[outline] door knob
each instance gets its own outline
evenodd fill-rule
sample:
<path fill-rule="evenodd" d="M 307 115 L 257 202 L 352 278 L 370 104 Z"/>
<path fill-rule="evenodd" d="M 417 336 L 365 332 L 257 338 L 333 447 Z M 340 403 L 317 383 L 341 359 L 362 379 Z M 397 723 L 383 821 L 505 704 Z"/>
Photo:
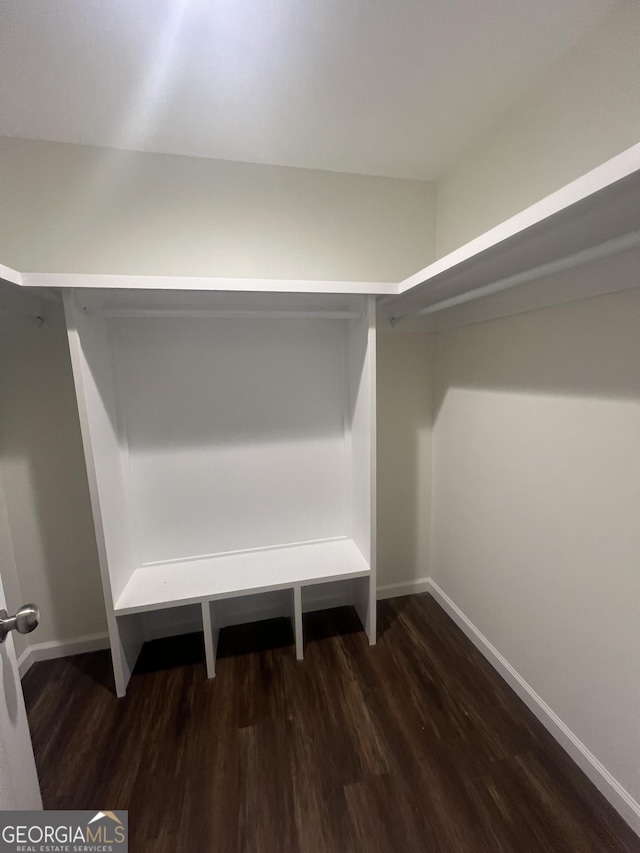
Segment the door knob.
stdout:
<path fill-rule="evenodd" d="M 34 604 L 27 604 L 18 609 L 17 613 L 13 616 L 9 617 L 6 610 L 0 610 L 0 643 L 4 643 L 8 634 L 12 630 L 16 630 L 21 634 L 26 634 L 31 632 L 38 626 L 40 619 L 40 612 L 38 606 Z"/>

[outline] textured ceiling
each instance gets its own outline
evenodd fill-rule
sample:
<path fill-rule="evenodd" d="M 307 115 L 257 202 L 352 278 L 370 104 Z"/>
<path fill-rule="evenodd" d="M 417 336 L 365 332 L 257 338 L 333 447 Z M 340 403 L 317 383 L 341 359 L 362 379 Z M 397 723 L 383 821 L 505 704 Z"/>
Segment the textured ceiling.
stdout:
<path fill-rule="evenodd" d="M 0 134 L 150 151 L 389 176 L 432 179 L 501 112 L 517 100 L 615 4 L 611 0 L 337 0 L 2 0 L 0 7 Z"/>

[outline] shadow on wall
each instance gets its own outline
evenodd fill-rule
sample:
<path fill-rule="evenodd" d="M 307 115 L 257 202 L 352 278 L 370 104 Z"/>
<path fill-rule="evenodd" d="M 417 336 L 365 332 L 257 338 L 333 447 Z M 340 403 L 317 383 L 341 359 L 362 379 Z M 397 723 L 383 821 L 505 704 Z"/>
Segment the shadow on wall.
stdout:
<path fill-rule="evenodd" d="M 640 284 L 634 259 L 640 260 L 640 253 L 627 253 L 584 269 L 582 274 L 591 276 L 596 270 L 602 275 L 613 277 L 620 285 L 631 289 L 517 315 L 484 322 L 435 335 L 434 342 L 437 381 L 434 390 L 434 424 L 437 419 L 449 387 L 625 400 L 640 399 Z M 546 288 L 561 286 L 566 275 L 576 276 L 576 270 L 548 278 L 534 285 Z"/>
<path fill-rule="evenodd" d="M 167 319 L 119 321 L 114 334 L 118 379 L 128 438 L 134 454 L 210 446 L 213 435 L 218 446 L 253 448 L 256 444 L 343 440 L 342 355 L 343 324 L 337 321 L 275 320 L 247 319 Z M 114 415 L 107 405 L 109 417 Z"/>
<path fill-rule="evenodd" d="M 40 604 L 43 620 L 33 642 L 81 636 L 106 630 L 106 625 L 84 459 L 70 361 L 61 309 L 55 309 L 43 328 L 20 324 L 4 325 L 0 337 L 0 461 L 21 597 Z"/>
<path fill-rule="evenodd" d="M 634 797 L 639 796 L 637 707 L 639 702 L 638 621 L 640 533 L 637 522 L 640 504 L 640 288 L 437 334 L 434 338 L 437 384 L 434 435 L 432 576 L 437 583 L 579 739 Z"/>

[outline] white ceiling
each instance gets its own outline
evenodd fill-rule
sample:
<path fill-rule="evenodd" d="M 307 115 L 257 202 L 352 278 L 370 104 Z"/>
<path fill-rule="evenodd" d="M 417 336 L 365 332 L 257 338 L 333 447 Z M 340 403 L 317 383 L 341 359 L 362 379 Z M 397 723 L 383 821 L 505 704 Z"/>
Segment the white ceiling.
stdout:
<path fill-rule="evenodd" d="M 614 5 L 614 0 L 0 0 L 0 134 L 123 148 L 380 175 L 432 179 L 477 135 L 542 76 Z"/>

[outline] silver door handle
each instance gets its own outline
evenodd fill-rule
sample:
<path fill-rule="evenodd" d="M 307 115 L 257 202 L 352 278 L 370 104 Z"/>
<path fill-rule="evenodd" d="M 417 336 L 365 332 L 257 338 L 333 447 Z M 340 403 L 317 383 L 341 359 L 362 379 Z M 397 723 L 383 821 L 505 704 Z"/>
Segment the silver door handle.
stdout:
<path fill-rule="evenodd" d="M 34 604 L 27 604 L 18 609 L 17 613 L 13 616 L 9 617 L 6 610 L 0 610 L 0 643 L 4 643 L 9 632 L 16 629 L 20 634 L 26 634 L 31 632 L 38 626 L 40 619 L 40 612 L 38 606 Z"/>

